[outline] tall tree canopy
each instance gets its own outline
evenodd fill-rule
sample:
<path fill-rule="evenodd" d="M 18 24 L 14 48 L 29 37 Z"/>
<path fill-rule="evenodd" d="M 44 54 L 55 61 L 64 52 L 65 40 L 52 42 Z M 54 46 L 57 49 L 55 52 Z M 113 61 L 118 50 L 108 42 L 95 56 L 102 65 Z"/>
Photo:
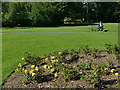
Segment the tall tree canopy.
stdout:
<path fill-rule="evenodd" d="M 117 22 L 119 21 L 120 13 L 120 2 L 108 2 L 110 3 L 102 2 L 89 2 L 85 3 L 81 2 L 3 2 L 2 5 L 2 25 L 5 26 L 12 26 L 10 27 L 19 26 L 54 26 L 63 24 L 64 19 L 67 18 L 71 18 L 72 22 L 73 21 L 79 20 L 78 19 L 82 21 L 83 19 L 86 21 L 91 21 L 91 20 L 96 22 L 101 20 L 104 22 Z"/>

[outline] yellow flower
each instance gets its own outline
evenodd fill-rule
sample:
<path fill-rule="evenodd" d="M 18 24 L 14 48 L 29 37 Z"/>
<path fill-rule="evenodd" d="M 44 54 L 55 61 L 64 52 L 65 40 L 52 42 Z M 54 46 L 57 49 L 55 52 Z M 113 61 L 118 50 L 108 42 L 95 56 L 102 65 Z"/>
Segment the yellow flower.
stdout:
<path fill-rule="evenodd" d="M 47 65 L 45 65 L 42 67 L 46 69 L 47 67 Z"/>
<path fill-rule="evenodd" d="M 57 72 L 53 75 L 56 77 L 57 77 Z"/>
<path fill-rule="evenodd" d="M 120 74 L 116 73 L 114 74 L 117 76 Z"/>
<path fill-rule="evenodd" d="M 23 67 L 23 72 L 25 70 Z"/>
<path fill-rule="evenodd" d="M 96 75 L 96 72 L 93 74 Z"/>
<path fill-rule="evenodd" d="M 62 52 L 58 52 L 58 53 L 60 56 Z"/>
<path fill-rule="evenodd" d="M 106 70 L 108 70 L 108 68 L 103 69 Z"/>
<path fill-rule="evenodd" d="M 28 73 L 31 75 L 34 71 L 35 70 L 32 70 Z"/>
<path fill-rule="evenodd" d="M 52 68 L 51 71 L 54 72 L 54 68 Z"/>
<path fill-rule="evenodd" d="M 28 73 L 28 71 L 26 70 L 23 72 Z"/>
<path fill-rule="evenodd" d="M 24 57 L 21 59 L 24 60 Z"/>
<path fill-rule="evenodd" d="M 56 60 L 51 60 L 52 63 L 56 62 L 54 61 Z"/>
<path fill-rule="evenodd" d="M 48 69 L 50 69 L 50 66 L 48 66 Z"/>
<path fill-rule="evenodd" d="M 51 59 L 55 59 L 55 56 L 51 56 Z"/>
<path fill-rule="evenodd" d="M 18 68 L 15 70 L 18 71 L 20 69 Z"/>
<path fill-rule="evenodd" d="M 57 58 L 55 61 L 58 62 Z"/>
<path fill-rule="evenodd" d="M 32 76 L 36 75 L 34 74 L 36 73 L 32 73 Z"/>
<path fill-rule="evenodd" d="M 46 62 L 48 59 L 49 58 L 45 58 Z"/>
<path fill-rule="evenodd" d="M 22 65 L 21 66 L 20 62 L 18 66 L 21 67 Z"/>
<path fill-rule="evenodd" d="M 38 67 L 35 67 L 35 70 L 38 71 L 39 70 Z"/>
<path fill-rule="evenodd" d="M 53 67 L 51 64 L 50 67 Z"/>
<path fill-rule="evenodd" d="M 34 72 L 33 68 L 31 71 L 32 72 Z"/>
<path fill-rule="evenodd" d="M 34 68 L 35 66 L 36 65 L 31 65 L 31 68 Z"/>
<path fill-rule="evenodd" d="M 32 73 L 30 70 L 29 74 L 31 75 Z"/>
<path fill-rule="evenodd" d="M 116 69 L 112 69 L 111 72 L 113 73 L 115 70 Z"/>

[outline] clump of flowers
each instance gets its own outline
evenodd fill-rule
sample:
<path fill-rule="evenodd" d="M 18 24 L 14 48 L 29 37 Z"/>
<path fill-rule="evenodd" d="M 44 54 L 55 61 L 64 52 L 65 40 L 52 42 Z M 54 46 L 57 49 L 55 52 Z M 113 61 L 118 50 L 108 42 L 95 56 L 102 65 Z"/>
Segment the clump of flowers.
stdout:
<path fill-rule="evenodd" d="M 51 56 L 51 59 L 55 59 L 55 56 Z"/>
<path fill-rule="evenodd" d="M 96 65 L 93 67 L 93 71 L 88 73 L 86 71 L 85 73 L 86 75 L 82 77 L 87 81 L 87 82 L 94 85 L 95 86 L 99 86 L 101 83 L 101 77 L 107 74 L 108 72 L 108 67 L 107 69 L 105 64 L 100 64 L 102 65 Z"/>
<path fill-rule="evenodd" d="M 24 82 L 27 83 L 33 82 L 33 81 L 41 79 L 40 78 L 40 75 L 41 77 L 44 71 L 41 66 L 39 66 L 31 65 L 29 69 L 28 67 L 28 69 L 24 67 L 23 69 L 22 66 L 19 62 L 18 66 L 19 67 L 15 70 L 25 76 Z"/>

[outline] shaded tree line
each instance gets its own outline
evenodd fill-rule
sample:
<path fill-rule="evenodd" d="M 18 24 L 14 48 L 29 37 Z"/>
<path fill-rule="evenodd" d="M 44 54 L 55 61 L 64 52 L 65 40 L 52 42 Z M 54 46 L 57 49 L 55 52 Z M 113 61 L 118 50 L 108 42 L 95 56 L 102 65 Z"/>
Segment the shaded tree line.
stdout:
<path fill-rule="evenodd" d="M 111 2 L 107 3 L 103 2 L 92 2 L 88 3 L 78 2 L 3 2 L 2 5 L 2 25 L 5 26 L 13 27 L 18 26 L 56 26 L 61 25 L 64 23 L 64 19 L 67 18 L 67 19 L 70 18 L 72 22 L 73 21 L 79 20 L 80 21 L 91 21 L 91 20 L 96 22 L 101 20 L 104 22 L 117 22 L 119 21 L 120 9 L 120 2 Z"/>

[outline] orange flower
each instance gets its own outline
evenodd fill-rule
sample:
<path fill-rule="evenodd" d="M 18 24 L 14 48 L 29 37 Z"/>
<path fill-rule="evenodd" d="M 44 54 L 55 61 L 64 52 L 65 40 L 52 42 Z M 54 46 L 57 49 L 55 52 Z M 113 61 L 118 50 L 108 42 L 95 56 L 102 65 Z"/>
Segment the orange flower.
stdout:
<path fill-rule="evenodd" d="M 33 68 L 31 71 L 32 72 L 34 72 Z"/>
<path fill-rule="evenodd" d="M 34 68 L 35 66 L 36 65 L 31 65 L 31 68 Z"/>
<path fill-rule="evenodd" d="M 23 72 L 28 73 L 28 71 L 26 70 Z"/>
<path fill-rule="evenodd" d="M 55 56 L 51 56 L 51 59 L 55 59 Z"/>
<path fill-rule="evenodd" d="M 22 67 L 21 63 L 20 62 L 18 66 L 21 67 Z"/>
<path fill-rule="evenodd" d="M 15 70 L 18 71 L 20 69 L 18 68 Z"/>
<path fill-rule="evenodd" d="M 49 58 L 45 58 L 46 62 L 48 59 Z"/>
<path fill-rule="evenodd" d="M 60 56 L 62 52 L 58 52 L 58 53 Z"/>
<path fill-rule="evenodd" d="M 96 72 L 93 74 L 96 75 Z"/>
<path fill-rule="evenodd" d="M 54 68 L 52 68 L 51 71 L 54 72 Z"/>
<path fill-rule="evenodd" d="M 34 71 L 35 70 L 32 70 L 28 73 L 31 75 Z"/>
<path fill-rule="evenodd" d="M 31 75 L 32 73 L 30 70 L 29 74 Z"/>
<path fill-rule="evenodd" d="M 51 60 L 52 63 L 56 62 L 54 61 L 56 60 Z"/>

